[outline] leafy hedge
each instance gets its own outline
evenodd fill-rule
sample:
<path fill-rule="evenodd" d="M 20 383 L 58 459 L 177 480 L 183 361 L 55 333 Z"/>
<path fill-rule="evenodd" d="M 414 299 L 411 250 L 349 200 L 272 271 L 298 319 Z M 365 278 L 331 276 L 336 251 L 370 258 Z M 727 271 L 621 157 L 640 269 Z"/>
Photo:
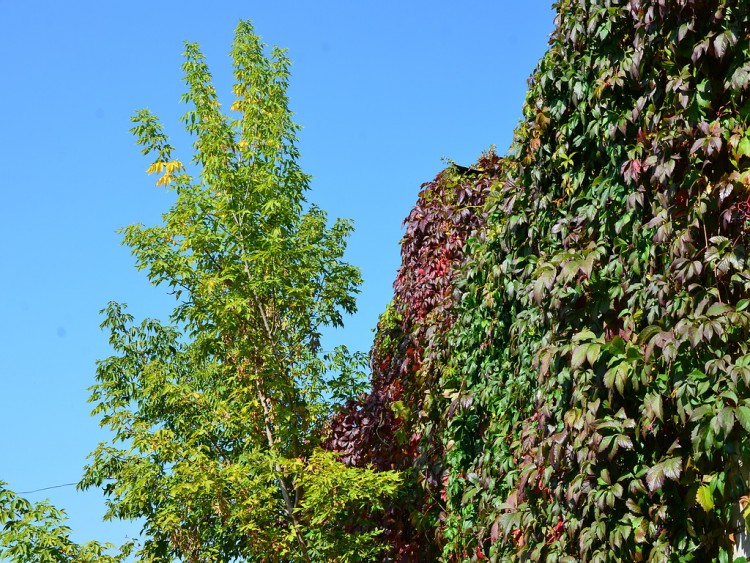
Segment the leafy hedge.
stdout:
<path fill-rule="evenodd" d="M 750 266 L 745 257 L 750 225 L 750 97 L 750 3 L 742 0 L 563 0 L 557 3 L 557 28 L 532 80 L 503 183 L 489 195 L 487 223 L 480 237 L 470 245 L 468 262 L 458 281 L 457 319 L 450 332 L 448 353 L 440 384 L 447 427 L 444 439 L 449 475 L 443 539 L 446 560 L 642 561 L 731 561 L 739 508 L 747 502 L 750 453 Z"/>

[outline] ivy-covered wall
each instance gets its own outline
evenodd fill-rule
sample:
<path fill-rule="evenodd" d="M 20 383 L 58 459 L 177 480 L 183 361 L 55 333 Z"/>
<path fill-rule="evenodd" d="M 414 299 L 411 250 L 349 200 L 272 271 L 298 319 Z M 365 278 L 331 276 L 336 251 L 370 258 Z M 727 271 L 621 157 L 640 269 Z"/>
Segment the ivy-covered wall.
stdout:
<path fill-rule="evenodd" d="M 550 48 L 534 73 L 511 153 L 505 162 L 509 177 L 489 195 L 485 228 L 468 249 L 468 260 L 457 281 L 457 308 L 440 385 L 447 428 L 443 437 L 449 474 L 442 538 L 447 560 L 634 561 L 731 561 L 737 531 L 731 511 L 746 505 L 750 456 L 750 268 L 745 257 L 750 225 L 750 100 L 750 3 L 743 0 L 561 0 Z"/>
<path fill-rule="evenodd" d="M 328 446 L 353 465 L 403 470 L 409 484 L 381 522 L 393 561 L 504 561 L 732 561 L 748 510 L 750 445 L 750 266 L 746 258 L 750 221 L 750 2 L 743 0 L 561 0 L 549 49 L 535 70 L 513 146 L 505 158 L 486 154 L 472 170 L 450 166 L 423 189 L 408 219 L 394 299 L 381 319 L 372 356 L 372 392 L 333 421 Z"/>

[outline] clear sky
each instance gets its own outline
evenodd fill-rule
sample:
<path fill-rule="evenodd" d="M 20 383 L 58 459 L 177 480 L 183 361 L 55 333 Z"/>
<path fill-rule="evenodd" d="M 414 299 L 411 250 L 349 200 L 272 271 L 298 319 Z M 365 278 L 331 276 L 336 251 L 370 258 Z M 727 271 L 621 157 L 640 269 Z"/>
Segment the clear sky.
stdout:
<path fill-rule="evenodd" d="M 129 118 L 137 108 L 148 107 L 161 118 L 184 163 L 191 159 L 180 122 L 182 41 L 201 43 L 222 99 L 230 102 L 231 62 L 227 54 L 238 19 L 250 19 L 265 42 L 287 48 L 292 62 L 291 107 L 303 128 L 300 140 L 303 169 L 314 177 L 309 199 L 336 216 L 354 218 L 356 231 L 350 242 L 349 260 L 362 268 L 364 280 L 358 312 L 339 333 L 328 337 L 368 351 L 378 315 L 390 298 L 399 258 L 401 223 L 416 199 L 420 186 L 444 167 L 443 157 L 468 166 L 492 144 L 505 153 L 520 115 L 528 77 L 545 50 L 553 24 L 552 3 L 546 0 L 449 1 L 439 0 L 285 1 L 70 1 L 0 0 L 0 165 L 1 173 L 0 265 L 0 415 L 0 479 L 19 492 L 78 481 L 87 454 L 105 437 L 86 402 L 97 360 L 110 355 L 98 312 L 110 299 L 128 303 L 132 314 L 165 318 L 174 300 L 139 274 L 115 230 L 133 222 L 155 223 L 171 200 L 144 172 L 148 164 L 129 135 Z M 48 499 L 68 512 L 76 540 L 96 539 L 119 543 L 138 526 L 100 522 L 104 504 L 98 491 L 79 493 L 71 486 L 25 495 L 32 500 Z"/>

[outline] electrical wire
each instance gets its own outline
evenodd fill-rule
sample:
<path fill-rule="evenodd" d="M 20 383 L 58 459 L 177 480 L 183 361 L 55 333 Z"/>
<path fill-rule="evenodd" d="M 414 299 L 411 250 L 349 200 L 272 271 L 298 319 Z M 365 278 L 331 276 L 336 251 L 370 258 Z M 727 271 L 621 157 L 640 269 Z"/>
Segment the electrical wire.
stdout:
<path fill-rule="evenodd" d="M 48 490 L 66 487 L 78 485 L 77 481 L 72 483 L 68 483 L 57 485 L 46 487 L 36 489 L 27 491 L 20 491 L 16 494 L 29 494 L 38 492 Z"/>

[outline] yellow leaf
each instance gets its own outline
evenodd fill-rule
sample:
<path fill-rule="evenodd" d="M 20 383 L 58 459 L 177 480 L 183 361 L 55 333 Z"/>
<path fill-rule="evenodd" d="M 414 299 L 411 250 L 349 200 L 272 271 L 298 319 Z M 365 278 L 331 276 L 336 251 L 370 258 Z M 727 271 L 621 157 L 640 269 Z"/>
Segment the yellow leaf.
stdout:
<path fill-rule="evenodd" d="M 166 164 L 166 168 L 167 174 L 173 174 L 180 171 L 184 169 L 184 167 L 181 162 L 177 160 L 174 160 Z"/>
<path fill-rule="evenodd" d="M 156 183 L 156 186 L 166 186 L 170 184 L 173 178 L 173 176 L 168 173 L 166 173 L 158 179 Z"/>
<path fill-rule="evenodd" d="M 159 173 L 164 169 L 165 165 L 165 163 L 161 161 L 157 161 L 152 164 L 148 167 L 147 172 L 149 175 L 155 173 Z"/>

